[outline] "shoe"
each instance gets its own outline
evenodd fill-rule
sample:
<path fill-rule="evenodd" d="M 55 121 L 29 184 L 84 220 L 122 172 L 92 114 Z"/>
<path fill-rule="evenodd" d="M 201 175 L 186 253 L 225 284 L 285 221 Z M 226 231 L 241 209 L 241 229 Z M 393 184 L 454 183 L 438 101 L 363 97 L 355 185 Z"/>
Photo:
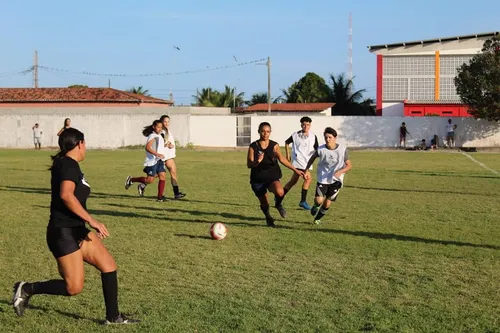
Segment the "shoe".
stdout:
<path fill-rule="evenodd" d="M 317 225 L 321 224 L 321 220 L 318 220 L 316 219 L 312 222 Z"/>
<path fill-rule="evenodd" d="M 156 201 L 159 202 L 165 202 L 169 200 L 164 196 L 162 196 L 162 197 L 157 199 Z"/>
<path fill-rule="evenodd" d="M 282 218 L 286 218 L 286 211 L 282 205 L 278 206 L 275 208 L 277 209 L 279 213 Z"/>
<path fill-rule="evenodd" d="M 22 281 L 14 284 L 13 291 L 14 292 L 11 304 L 13 305 L 15 312 L 18 316 L 23 316 L 25 309 L 28 305 L 31 296 L 26 293 L 23 289 L 23 285 L 27 283 Z"/>
<path fill-rule="evenodd" d="M 142 197 L 144 196 L 144 191 L 146 186 L 145 185 L 141 183 L 142 184 L 138 184 L 137 188 L 139 196 Z"/>
<path fill-rule="evenodd" d="M 276 227 L 276 225 L 274 223 L 274 219 L 269 215 L 267 216 L 266 217 L 266 222 L 267 226 L 272 227 Z"/>
<path fill-rule="evenodd" d="M 313 206 L 310 211 L 310 212 L 312 216 L 316 216 L 319 210 L 319 207 L 317 206 Z"/>
<path fill-rule="evenodd" d="M 299 207 L 300 207 L 306 210 L 311 210 L 311 206 L 305 201 L 299 203 Z"/>
<path fill-rule="evenodd" d="M 129 324 L 133 324 L 140 323 L 140 320 L 129 318 L 124 315 L 125 314 L 120 314 L 119 316 L 115 318 L 110 320 L 106 319 L 105 324 L 106 325 L 110 325 Z"/>
<path fill-rule="evenodd" d="M 181 192 L 177 193 L 179 194 L 175 194 L 174 198 L 176 199 L 180 199 L 186 196 L 186 194 Z"/>
<path fill-rule="evenodd" d="M 129 176 L 126 179 L 125 184 L 125 188 L 127 191 L 132 184 L 131 179 L 133 177 Z"/>

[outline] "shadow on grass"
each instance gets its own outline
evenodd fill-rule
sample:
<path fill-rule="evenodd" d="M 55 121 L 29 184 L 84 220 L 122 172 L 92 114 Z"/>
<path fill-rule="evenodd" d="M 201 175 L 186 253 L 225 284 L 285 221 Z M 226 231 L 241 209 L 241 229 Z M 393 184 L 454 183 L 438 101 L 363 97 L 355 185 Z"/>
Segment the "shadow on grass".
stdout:
<path fill-rule="evenodd" d="M 466 192 L 449 191 L 433 190 L 411 189 L 397 189 L 374 187 L 368 187 L 348 185 L 343 186 L 347 188 L 362 190 L 384 191 L 395 192 L 421 193 L 427 193 L 450 194 L 467 195 L 480 196 L 484 196 L 488 197 L 495 196 L 499 196 L 494 194 L 486 194 Z"/>
<path fill-rule="evenodd" d="M 363 231 L 354 231 L 334 229 L 308 229 L 311 231 L 326 233 L 330 233 L 339 234 L 362 237 L 366 237 L 374 239 L 389 240 L 393 240 L 413 242 L 428 244 L 450 245 L 459 246 L 464 246 L 476 248 L 482 248 L 489 249 L 500 250 L 500 246 L 484 244 L 475 244 L 466 242 L 462 242 L 450 240 L 440 240 L 411 236 L 401 235 L 389 233 L 383 233 Z"/>
<path fill-rule="evenodd" d="M 174 234 L 174 236 L 181 237 L 183 237 L 193 239 L 199 239 L 208 240 L 212 240 L 212 238 L 208 236 L 191 235 L 187 234 Z"/>
<path fill-rule="evenodd" d="M 90 321 L 100 325 L 104 324 L 104 320 L 89 318 L 76 314 L 63 311 L 56 309 L 51 309 L 30 304 L 27 306 L 27 310 L 35 310 L 40 311 L 46 313 L 52 311 L 53 311 L 59 314 L 73 319 Z M 10 302 L 4 300 L 0 300 L 0 303 L 5 305 L 12 306 Z"/>
<path fill-rule="evenodd" d="M 463 174 L 459 174 L 451 172 L 450 173 L 442 172 L 416 171 L 418 170 L 392 170 L 392 172 L 399 173 L 416 174 L 424 176 L 428 176 L 449 177 L 471 178 L 497 179 L 500 179 L 500 177 L 496 176 L 471 175 Z"/>
<path fill-rule="evenodd" d="M 25 193 L 44 194 L 51 194 L 50 188 L 35 188 L 29 187 L 7 186 L 0 186 L 0 191 L 13 191 Z M 119 199 L 151 199 L 155 197 L 151 197 L 141 198 L 133 192 L 135 194 L 114 194 L 98 192 L 94 192 L 92 191 L 90 196 L 101 199 L 108 199 L 112 198 Z M 246 207 L 252 207 L 255 205 L 249 205 L 238 203 L 224 202 L 220 202 L 200 200 L 194 200 L 186 198 L 175 200 L 180 202 L 199 203 L 205 203 L 219 205 L 235 206 Z M 173 198 L 166 198 L 169 199 L 174 200 Z"/>

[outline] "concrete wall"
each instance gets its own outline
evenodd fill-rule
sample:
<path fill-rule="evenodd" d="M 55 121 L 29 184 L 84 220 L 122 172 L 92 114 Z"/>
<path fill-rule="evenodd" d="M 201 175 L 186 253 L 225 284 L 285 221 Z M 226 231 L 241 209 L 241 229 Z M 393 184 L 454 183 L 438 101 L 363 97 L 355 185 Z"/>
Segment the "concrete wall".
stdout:
<path fill-rule="evenodd" d="M 125 146 L 145 144 L 145 138 L 141 135 L 142 128 L 158 118 L 164 110 L 140 108 L 99 108 L 45 109 L 0 109 L 0 148 L 33 148 L 32 126 L 38 122 L 43 131 L 42 145 L 56 147 L 58 138 L 56 134 L 63 124 L 64 117 L 72 118 L 72 126 L 85 132 L 88 148 L 116 148 Z M 446 117 L 379 117 L 310 116 L 313 120 L 312 129 L 323 143 L 322 134 L 325 127 L 330 126 L 338 131 L 339 139 L 354 147 L 397 147 L 399 139 L 399 126 L 404 120 L 412 136 L 407 145 L 417 145 L 422 138 L 429 140 L 436 133 L 442 141 L 445 134 Z M 169 112 L 171 119 L 171 131 L 182 146 L 191 143 L 198 146 L 219 147 L 236 147 L 236 115 L 205 115 L 179 114 Z M 456 145 L 468 147 L 500 147 L 500 123 L 490 122 L 468 118 L 453 118 L 453 123 L 458 124 Z M 272 139 L 282 144 L 292 132 L 300 129 L 299 121 L 302 115 L 286 116 L 274 116 L 250 116 L 252 141 L 258 138 L 257 129 L 260 122 L 267 121 L 272 124 Z"/>

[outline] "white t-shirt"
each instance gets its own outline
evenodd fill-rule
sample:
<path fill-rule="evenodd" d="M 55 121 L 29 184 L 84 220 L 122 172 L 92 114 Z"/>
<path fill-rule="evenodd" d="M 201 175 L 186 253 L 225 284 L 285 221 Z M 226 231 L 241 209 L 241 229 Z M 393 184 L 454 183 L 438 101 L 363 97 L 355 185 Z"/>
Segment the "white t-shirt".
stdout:
<path fill-rule="evenodd" d="M 152 140 L 154 140 L 153 144 L 152 145 L 152 149 L 158 153 L 162 154 L 162 148 L 164 145 L 164 141 L 161 135 L 157 134 L 153 132 L 147 137 L 146 144 Z M 160 159 L 160 158 L 146 151 L 146 157 L 144 162 L 144 166 L 154 166 Z"/>
<path fill-rule="evenodd" d="M 447 133 L 451 133 L 454 132 L 453 124 L 447 124 L 446 127 L 446 131 Z"/>
<path fill-rule="evenodd" d="M 42 130 L 39 126 L 38 129 L 36 126 L 34 129 L 33 127 L 33 132 L 34 138 L 40 138 L 42 134 Z"/>
<path fill-rule="evenodd" d="M 167 136 L 165 132 L 166 131 L 162 131 L 163 136 L 165 136 L 164 143 L 165 145 L 168 141 L 169 142 L 174 146 L 173 148 L 169 148 L 164 146 L 163 154 L 165 157 L 164 161 L 175 158 L 176 156 L 176 150 L 175 143 L 175 139 L 170 130 L 167 132 L 169 132 Z"/>
<path fill-rule="evenodd" d="M 317 168 L 317 181 L 322 184 L 331 184 L 338 180 L 343 183 L 344 175 L 343 173 L 340 178 L 335 177 L 335 173 L 345 167 L 345 162 L 349 159 L 348 156 L 347 147 L 342 144 L 337 144 L 336 149 L 328 149 L 325 144 L 318 147 L 317 152 L 319 160 Z"/>
<path fill-rule="evenodd" d="M 298 131 L 293 133 L 289 139 L 285 143 L 287 144 L 292 143 L 292 165 L 296 168 L 304 170 L 306 167 L 310 158 L 314 153 L 318 147 L 317 136 L 310 132 L 307 137 L 302 131 Z M 310 169 L 312 171 L 312 165 Z"/>

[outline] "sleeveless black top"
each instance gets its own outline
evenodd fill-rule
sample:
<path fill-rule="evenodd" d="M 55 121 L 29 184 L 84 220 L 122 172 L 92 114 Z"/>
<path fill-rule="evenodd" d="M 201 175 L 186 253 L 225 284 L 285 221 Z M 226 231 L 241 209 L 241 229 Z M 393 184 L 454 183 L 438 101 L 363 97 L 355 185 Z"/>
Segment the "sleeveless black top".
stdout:
<path fill-rule="evenodd" d="M 259 141 L 252 142 L 250 146 L 254 151 L 254 161 L 258 161 L 259 152 L 264 152 L 264 157 L 259 165 L 251 169 L 250 182 L 255 184 L 272 182 L 278 180 L 282 177 L 282 173 L 278 163 L 278 160 L 274 152 L 274 148 L 277 144 L 277 142 L 270 140 L 268 147 L 264 149 L 260 146 Z"/>

